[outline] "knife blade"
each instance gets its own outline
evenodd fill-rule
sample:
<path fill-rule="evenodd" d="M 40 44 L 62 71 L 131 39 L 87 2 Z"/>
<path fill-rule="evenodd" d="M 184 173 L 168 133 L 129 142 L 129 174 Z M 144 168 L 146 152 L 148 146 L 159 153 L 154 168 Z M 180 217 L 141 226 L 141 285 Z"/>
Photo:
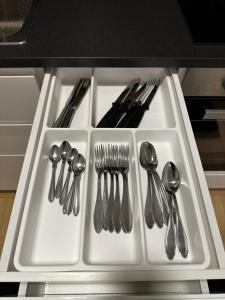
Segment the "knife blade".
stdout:
<path fill-rule="evenodd" d="M 116 112 L 118 108 L 121 104 L 125 102 L 129 95 L 130 95 L 136 91 L 139 85 L 139 79 L 135 79 L 130 82 L 130 83 L 122 92 L 119 96 L 112 104 L 112 106 L 103 117 L 97 125 L 96 127 L 99 128 L 103 128 L 108 126 L 109 123 L 110 125 L 110 120 Z"/>
<path fill-rule="evenodd" d="M 71 122 L 76 111 L 79 107 L 90 85 L 91 81 L 92 80 L 84 78 L 79 80 L 78 84 L 74 87 L 67 101 L 67 102 L 59 116 L 53 125 L 54 128 L 66 128 L 70 126 Z"/>

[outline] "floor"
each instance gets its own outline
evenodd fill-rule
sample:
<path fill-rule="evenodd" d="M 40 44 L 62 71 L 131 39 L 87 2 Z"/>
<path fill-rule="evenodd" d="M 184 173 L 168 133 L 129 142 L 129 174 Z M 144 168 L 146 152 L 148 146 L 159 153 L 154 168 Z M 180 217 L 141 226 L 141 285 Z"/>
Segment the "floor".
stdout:
<path fill-rule="evenodd" d="M 2 254 L 1 253 L 7 229 L 11 211 L 15 195 L 14 191 L 10 192 L 0 192 L 0 255 Z M 224 219 L 225 213 L 225 189 L 210 189 L 210 192 L 217 219 L 221 234 L 223 242 L 225 248 L 225 223 Z"/>
<path fill-rule="evenodd" d="M 2 250 L 6 232 L 7 230 L 9 220 L 13 203 L 15 195 L 15 192 L 0 192 L 0 256 L 2 251 Z"/>

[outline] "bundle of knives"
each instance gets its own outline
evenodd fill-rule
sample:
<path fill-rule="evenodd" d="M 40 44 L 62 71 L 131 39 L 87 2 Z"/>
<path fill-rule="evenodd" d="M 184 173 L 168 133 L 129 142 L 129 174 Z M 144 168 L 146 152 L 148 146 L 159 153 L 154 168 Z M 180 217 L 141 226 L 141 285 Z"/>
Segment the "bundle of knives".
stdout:
<path fill-rule="evenodd" d="M 153 81 L 148 83 L 144 83 L 139 89 L 139 79 L 136 79 L 131 82 L 119 96 L 116 101 L 112 103 L 112 106 L 97 125 L 96 127 L 101 128 L 137 128 L 140 124 L 145 113 L 148 109 L 157 90 L 159 85 L 159 81 Z"/>
<path fill-rule="evenodd" d="M 71 93 L 67 102 L 59 116 L 55 122 L 52 127 L 59 128 L 66 128 L 70 127 L 73 118 L 86 93 L 90 85 L 91 81 L 90 79 L 82 78 L 84 79 L 80 79 L 77 85 L 75 85 Z"/>

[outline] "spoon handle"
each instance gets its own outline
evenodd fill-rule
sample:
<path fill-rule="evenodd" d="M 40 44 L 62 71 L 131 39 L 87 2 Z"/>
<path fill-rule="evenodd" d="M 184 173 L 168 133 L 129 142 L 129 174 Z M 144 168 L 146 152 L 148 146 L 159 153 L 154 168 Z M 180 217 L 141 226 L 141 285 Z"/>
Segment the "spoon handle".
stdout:
<path fill-rule="evenodd" d="M 159 196 L 158 191 L 155 185 L 154 178 L 154 173 L 152 172 L 150 172 L 150 177 L 152 188 L 152 194 L 153 208 L 154 220 L 156 224 L 159 228 L 162 228 L 163 226 L 163 216 L 161 208 L 159 202 Z"/>
<path fill-rule="evenodd" d="M 81 175 L 78 175 L 76 180 L 75 191 L 75 196 L 73 208 L 73 212 L 74 216 L 78 216 L 80 209 L 80 185 Z"/>
<path fill-rule="evenodd" d="M 77 177 L 78 176 L 74 175 L 74 178 L 68 194 L 67 201 L 67 212 L 66 210 L 67 215 L 70 215 L 73 210 L 74 203 L 75 197 L 75 193 L 76 185 Z"/>
<path fill-rule="evenodd" d="M 133 223 L 133 217 L 131 205 L 130 200 L 129 192 L 128 179 L 127 174 L 123 172 L 122 174 L 123 176 L 123 192 L 121 210 L 121 224 L 124 232 L 127 233 L 131 232 Z"/>
<path fill-rule="evenodd" d="M 48 198 L 50 202 L 53 202 L 55 197 L 55 184 L 56 168 L 57 168 L 56 164 L 52 164 L 52 173 L 50 187 L 49 191 Z"/>
<path fill-rule="evenodd" d="M 109 232 L 113 232 L 114 229 L 112 217 L 113 216 L 114 198 L 114 175 L 111 171 L 110 174 L 110 191 L 107 205 L 106 212 L 106 226 L 108 231 L 109 229 Z"/>
<path fill-rule="evenodd" d="M 56 188 L 56 198 L 60 198 L 61 194 L 62 194 L 63 178 L 65 166 L 66 160 L 62 160 L 62 162 L 60 172 L 58 179 L 57 185 Z"/>
<path fill-rule="evenodd" d="M 101 190 L 101 173 L 99 173 L 98 176 L 98 180 L 97 193 L 96 202 L 95 206 L 93 220 L 94 218 L 94 227 L 96 232 L 99 233 L 102 231 L 104 219 L 104 215 L 103 204 Z"/>
<path fill-rule="evenodd" d="M 158 188 L 159 194 L 161 200 L 161 204 L 163 213 L 163 220 L 165 224 L 168 224 L 169 214 L 169 210 L 168 203 L 170 200 L 167 192 L 164 185 L 161 180 L 157 172 L 155 170 L 154 173 L 154 178 L 156 182 L 156 184 Z"/>
<path fill-rule="evenodd" d="M 174 221 L 173 212 L 173 208 L 172 197 L 169 202 L 169 217 L 167 229 L 165 239 L 165 246 L 166 252 L 168 259 L 172 260 L 174 258 L 175 254 L 176 244 L 175 234 Z"/>
<path fill-rule="evenodd" d="M 70 177 L 71 177 L 72 169 L 73 168 L 69 167 L 65 183 L 63 187 L 63 188 L 59 201 L 60 205 L 63 205 L 67 196 L 68 192 Z"/>
<path fill-rule="evenodd" d="M 146 226 L 147 224 L 148 228 L 152 229 L 154 225 L 153 208 L 152 188 L 151 180 L 151 176 L 150 172 L 147 172 L 148 180 L 147 192 L 145 206 L 144 214 L 145 218 Z"/>
<path fill-rule="evenodd" d="M 188 243 L 187 238 L 183 224 L 180 216 L 179 209 L 177 202 L 177 200 L 175 194 L 172 194 L 174 206 L 176 210 L 176 240 L 178 249 L 182 256 L 182 257 L 186 258 L 188 255 Z"/>
<path fill-rule="evenodd" d="M 121 230 L 121 219 L 120 221 L 121 211 L 120 196 L 119 179 L 118 174 L 115 174 L 116 182 L 116 187 L 114 203 L 113 216 L 113 222 L 116 234 L 117 232 L 118 234 Z"/>

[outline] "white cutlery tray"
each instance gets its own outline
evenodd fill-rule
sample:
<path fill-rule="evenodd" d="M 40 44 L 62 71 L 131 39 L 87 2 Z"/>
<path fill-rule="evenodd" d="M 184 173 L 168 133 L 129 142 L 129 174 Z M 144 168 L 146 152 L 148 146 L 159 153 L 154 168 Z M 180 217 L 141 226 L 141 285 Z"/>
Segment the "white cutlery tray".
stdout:
<path fill-rule="evenodd" d="M 14 259 L 14 266 L 20 271 L 102 271 L 125 270 L 172 270 L 205 269 L 210 265 L 210 257 L 199 207 L 202 196 L 199 189 L 195 188 L 192 175 L 195 171 L 193 167 L 194 158 L 186 148 L 185 133 L 179 123 L 179 116 L 177 100 L 173 92 L 170 76 L 160 69 L 96 69 L 92 75 L 92 69 L 59 69 L 52 80 L 44 122 L 28 191 Z M 147 178 L 146 171 L 139 165 L 139 154 L 140 144 L 145 141 L 152 143 L 156 149 L 159 163 L 157 170 L 160 176 L 166 162 L 170 160 L 176 164 L 181 174 L 181 184 L 177 194 L 177 198 L 180 212 L 187 235 L 189 247 L 189 254 L 186 259 L 182 258 L 177 248 L 174 260 L 169 261 L 166 256 L 164 242 L 166 227 L 159 229 L 155 227 L 151 230 L 146 227 L 143 213 L 147 190 Z M 134 216 L 134 225 L 131 234 L 122 233 L 117 234 L 103 231 L 99 234 L 95 232 L 93 222 L 93 213 L 96 199 L 97 187 L 97 176 L 94 166 L 94 149 L 96 145 L 103 143 L 119 144 L 124 143 L 130 146 L 129 190 Z M 53 144 L 60 144 L 63 140 L 67 140 L 83 154 L 87 161 L 87 168 L 82 176 L 81 185 L 81 209 L 78 217 L 64 215 L 57 199 L 51 204 L 48 200 L 48 193 L 51 176 L 51 164 L 48 158 L 48 151 Z M 161 84 L 155 96 L 138 129 L 104 129 L 95 127 L 105 113 L 109 109 L 120 93 L 131 80 L 140 77 L 142 82 L 154 79 L 161 78 Z M 91 78 L 91 86 L 74 117 L 71 128 L 50 128 L 53 124 L 67 100 L 74 85 L 82 77 Z M 122 180 L 119 188 L 122 192 Z M 57 171 L 61 168 L 59 164 Z"/>

